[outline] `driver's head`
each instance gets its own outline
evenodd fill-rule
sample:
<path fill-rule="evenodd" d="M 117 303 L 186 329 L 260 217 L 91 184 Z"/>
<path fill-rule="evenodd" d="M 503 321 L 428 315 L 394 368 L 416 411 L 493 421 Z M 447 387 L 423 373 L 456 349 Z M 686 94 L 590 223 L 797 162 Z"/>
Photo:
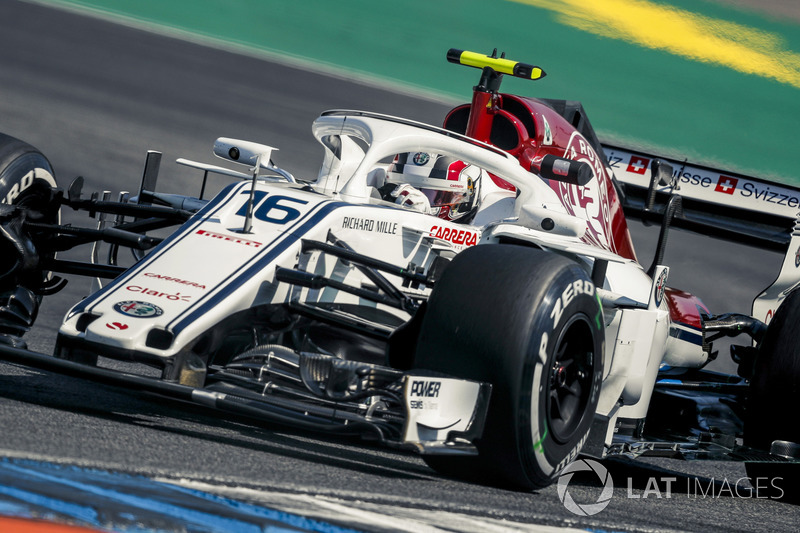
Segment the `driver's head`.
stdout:
<path fill-rule="evenodd" d="M 477 210 L 478 204 L 477 200 L 482 172 L 480 168 L 452 157 L 422 152 L 400 153 L 388 170 L 387 182 L 398 184 L 408 184 L 419 190 L 428 198 L 433 214 L 446 220 L 457 221 L 466 221 Z"/>

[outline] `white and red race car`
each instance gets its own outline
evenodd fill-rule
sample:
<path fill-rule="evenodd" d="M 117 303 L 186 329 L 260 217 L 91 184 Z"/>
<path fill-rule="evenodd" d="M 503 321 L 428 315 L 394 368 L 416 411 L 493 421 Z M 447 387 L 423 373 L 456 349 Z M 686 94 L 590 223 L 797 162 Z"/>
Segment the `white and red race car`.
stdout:
<path fill-rule="evenodd" d="M 239 170 L 179 159 L 205 173 L 228 175 L 233 181 L 212 199 L 157 193 L 160 153 L 149 152 L 139 193 L 135 198 L 81 197 L 82 180 L 58 190 L 48 160 L 32 146 L 8 136 L 0 136 L 0 226 L 3 254 L 0 258 L 0 359 L 194 402 L 208 407 L 322 431 L 355 434 L 420 453 L 431 467 L 445 474 L 524 489 L 546 487 L 580 454 L 601 458 L 619 454 L 744 459 L 753 473 L 796 465 L 800 454 L 800 426 L 786 423 L 774 405 L 797 405 L 800 363 L 795 325 L 800 317 L 800 237 L 792 232 L 800 202 L 799 189 L 601 145 L 579 103 L 500 94 L 503 74 L 534 80 L 545 75 L 541 68 L 492 56 L 450 49 L 448 61 L 482 69 L 471 103 L 452 109 L 441 128 L 386 115 L 356 111 L 326 111 L 313 123 L 312 132 L 325 150 L 318 177 L 297 178 L 272 163 L 273 147 L 221 137 L 214 145 L 215 155 L 246 167 Z M 787 251 L 778 280 L 755 300 L 752 315 L 712 315 L 697 297 L 670 287 L 663 255 L 670 225 Z M 62 321 L 53 357 L 28 350 L 22 336 L 33 324 L 41 297 L 59 290 L 64 282 L 57 274 L 82 275 L 111 280 L 71 308 Z M 661 223 L 657 255 L 646 268 L 636 259 L 625 216 Z M 731 348 L 740 375 L 730 376 L 705 370 L 716 337 L 746 334 L 746 345 Z M 107 242 L 107 261 L 75 262 L 57 258 L 58 252 L 91 242 Z M 87 211 L 99 221 L 89 229 L 59 224 L 61 206 Z M 136 261 L 120 267 L 118 248 L 133 248 Z M 113 360 L 132 362 L 124 372 L 114 368 Z"/>

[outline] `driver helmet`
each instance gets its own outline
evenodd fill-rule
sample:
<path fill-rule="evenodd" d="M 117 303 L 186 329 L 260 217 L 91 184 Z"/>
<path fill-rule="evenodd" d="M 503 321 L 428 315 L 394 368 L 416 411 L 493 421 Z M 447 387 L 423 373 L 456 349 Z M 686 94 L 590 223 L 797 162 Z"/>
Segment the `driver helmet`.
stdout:
<path fill-rule="evenodd" d="M 389 168 L 386 179 L 388 183 L 398 184 L 409 184 L 424 194 L 430 203 L 432 214 L 446 220 L 467 222 L 477 210 L 480 179 L 483 172 L 480 168 L 457 159 L 453 157 L 423 152 L 399 153 Z"/>

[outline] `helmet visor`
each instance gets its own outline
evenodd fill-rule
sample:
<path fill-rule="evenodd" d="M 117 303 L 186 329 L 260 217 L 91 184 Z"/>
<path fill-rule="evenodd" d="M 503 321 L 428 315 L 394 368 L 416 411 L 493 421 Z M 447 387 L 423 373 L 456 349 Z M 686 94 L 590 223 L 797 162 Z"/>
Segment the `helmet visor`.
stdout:
<path fill-rule="evenodd" d="M 421 189 L 421 191 L 428 199 L 432 208 L 447 206 L 454 208 L 460 204 L 465 202 L 468 200 L 466 192 L 456 192 L 444 190 L 425 189 Z"/>

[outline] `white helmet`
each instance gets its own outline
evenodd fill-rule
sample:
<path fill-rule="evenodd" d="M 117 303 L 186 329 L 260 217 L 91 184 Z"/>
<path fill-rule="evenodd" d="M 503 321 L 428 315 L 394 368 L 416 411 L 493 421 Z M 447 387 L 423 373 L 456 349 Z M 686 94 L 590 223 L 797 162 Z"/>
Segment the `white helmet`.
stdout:
<path fill-rule="evenodd" d="M 453 157 L 422 152 L 398 154 L 389 169 L 387 176 L 387 182 L 395 184 L 408 184 L 417 189 L 425 195 L 430 203 L 431 213 L 446 220 L 468 221 L 478 208 L 477 198 L 480 188 L 480 178 L 483 172 L 480 168 L 466 163 Z"/>

